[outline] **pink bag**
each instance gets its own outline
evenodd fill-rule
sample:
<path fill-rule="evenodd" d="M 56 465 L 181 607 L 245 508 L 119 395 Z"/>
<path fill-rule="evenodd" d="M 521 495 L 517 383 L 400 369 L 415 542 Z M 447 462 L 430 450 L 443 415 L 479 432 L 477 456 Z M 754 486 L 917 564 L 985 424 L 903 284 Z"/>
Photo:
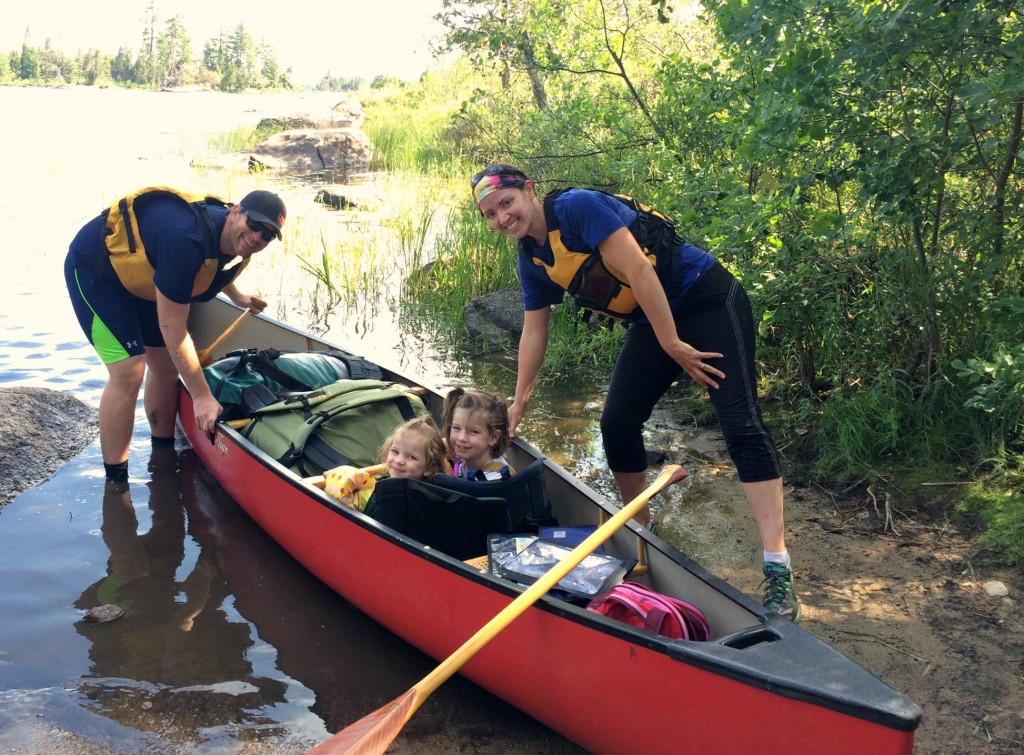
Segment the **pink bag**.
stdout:
<path fill-rule="evenodd" d="M 646 629 L 668 637 L 698 641 L 706 641 L 709 636 L 709 625 L 702 611 L 684 600 L 661 594 L 635 582 L 624 582 L 597 596 L 588 604 L 587 610 L 615 619 L 639 628 Z"/>

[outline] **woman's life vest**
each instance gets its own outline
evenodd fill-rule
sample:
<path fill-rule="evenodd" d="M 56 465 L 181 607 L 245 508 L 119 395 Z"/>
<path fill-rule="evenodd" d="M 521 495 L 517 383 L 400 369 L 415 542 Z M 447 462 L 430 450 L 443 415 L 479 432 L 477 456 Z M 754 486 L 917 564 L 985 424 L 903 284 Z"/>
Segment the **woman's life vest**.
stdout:
<path fill-rule="evenodd" d="M 638 310 L 639 305 L 624 275 L 606 263 L 597 249 L 571 250 L 564 245 L 554 209 L 555 198 L 566 189 L 557 189 L 546 194 L 542 200 L 553 261 L 551 265 L 529 254 L 534 264 L 544 267 L 551 280 L 569 293 L 581 307 L 614 317 L 628 318 Z M 628 228 L 657 274 L 668 296 L 672 296 L 673 288 L 680 285 L 679 267 L 680 250 L 684 241 L 676 232 L 674 222 L 660 212 L 628 196 L 597 192 L 613 197 L 635 211 L 638 217 Z"/>
<path fill-rule="evenodd" d="M 220 242 L 207 205 L 226 207 L 232 206 L 218 197 L 195 194 L 169 187 L 146 187 L 116 201 L 105 211 L 105 226 L 101 233 L 103 243 L 109 254 L 112 266 L 123 286 L 135 296 L 151 301 L 156 301 L 156 289 L 154 281 L 154 268 L 146 254 L 136 213 L 136 205 L 156 196 L 175 197 L 187 203 L 195 214 L 204 238 L 205 260 L 196 277 L 192 293 L 193 299 L 207 293 L 217 278 L 220 250 Z M 234 267 L 228 280 L 218 281 L 221 289 L 233 280 L 250 261 L 246 258 Z"/>

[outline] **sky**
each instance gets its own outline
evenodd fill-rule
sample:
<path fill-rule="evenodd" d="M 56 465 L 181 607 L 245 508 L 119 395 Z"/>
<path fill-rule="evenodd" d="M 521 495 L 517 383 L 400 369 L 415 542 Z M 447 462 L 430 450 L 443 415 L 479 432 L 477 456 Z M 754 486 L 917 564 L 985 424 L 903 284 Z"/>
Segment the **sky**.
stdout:
<path fill-rule="evenodd" d="M 443 0 L 300 0 L 240 2 L 211 2 L 207 0 L 154 0 L 159 28 L 165 20 L 180 14 L 197 57 L 201 56 L 204 43 L 224 30 L 232 33 L 241 22 L 251 37 L 268 43 L 282 69 L 292 68 L 294 84 L 315 84 L 329 71 L 334 76 L 371 78 L 380 73 L 412 81 L 432 64 L 428 41 L 442 30 L 432 17 L 440 11 Z M 27 38 L 31 46 L 42 47 L 49 38 L 52 48 L 71 54 L 94 47 L 107 54 L 115 54 L 121 46 L 130 47 L 136 55 L 142 44 L 142 32 L 149 0 L 27 0 L 5 4 L 0 31 L 0 52 L 18 51 Z"/>

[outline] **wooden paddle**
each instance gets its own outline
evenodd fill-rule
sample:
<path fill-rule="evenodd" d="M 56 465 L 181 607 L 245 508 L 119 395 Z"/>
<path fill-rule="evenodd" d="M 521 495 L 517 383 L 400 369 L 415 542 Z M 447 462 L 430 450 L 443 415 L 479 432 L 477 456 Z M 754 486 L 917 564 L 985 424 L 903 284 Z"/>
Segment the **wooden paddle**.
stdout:
<path fill-rule="evenodd" d="M 555 565 L 468 640 L 429 674 L 401 696 L 361 719 L 309 751 L 309 755 L 327 755 L 331 753 L 354 753 L 358 755 L 382 754 L 425 699 L 516 618 L 545 594 L 560 580 L 645 506 L 651 498 L 665 488 L 686 477 L 688 472 L 679 465 L 670 465 L 665 468 L 653 483 L 581 543 L 564 559 Z"/>
<path fill-rule="evenodd" d="M 197 356 L 201 367 L 205 367 L 212 363 L 215 351 L 227 338 L 231 336 L 234 332 L 251 313 L 251 310 L 246 309 L 236 320 L 229 325 L 221 335 L 216 338 L 210 346 L 197 352 Z"/>

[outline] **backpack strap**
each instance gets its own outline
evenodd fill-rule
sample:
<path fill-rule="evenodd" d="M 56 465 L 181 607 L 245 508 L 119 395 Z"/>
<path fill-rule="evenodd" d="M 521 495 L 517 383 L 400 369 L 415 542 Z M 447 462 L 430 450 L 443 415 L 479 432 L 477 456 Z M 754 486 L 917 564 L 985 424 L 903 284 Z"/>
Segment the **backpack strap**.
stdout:
<path fill-rule="evenodd" d="M 212 388 L 213 397 L 219 400 L 224 385 L 233 379 L 240 378 L 248 372 L 254 372 L 281 385 L 285 389 L 291 391 L 311 391 L 315 387 L 307 385 L 281 370 L 274 365 L 274 361 L 281 353 L 274 349 L 268 349 L 260 351 L 253 349 L 244 349 L 229 352 L 218 364 L 232 358 L 237 358 L 237 363 L 223 374 Z M 264 402 L 263 406 L 278 400 L 276 397 L 273 401 Z"/>
<path fill-rule="evenodd" d="M 242 405 L 248 416 L 254 414 L 256 411 L 279 401 L 280 397 L 272 391 L 265 385 L 261 383 L 257 383 L 243 389 L 241 396 Z"/>
<path fill-rule="evenodd" d="M 342 453 L 332 447 L 317 435 L 313 434 L 308 437 L 304 446 L 301 450 L 298 462 L 303 475 L 308 476 L 320 474 L 320 470 L 333 469 L 340 466 L 351 464 L 351 460 Z M 312 466 L 306 465 L 307 460 Z"/>
<path fill-rule="evenodd" d="M 383 379 L 383 372 L 380 367 L 371 361 L 361 357 L 346 354 L 339 352 L 331 351 L 326 353 L 336 358 L 344 364 L 348 372 L 349 378 L 354 379 L 372 379 L 379 380 Z"/>

